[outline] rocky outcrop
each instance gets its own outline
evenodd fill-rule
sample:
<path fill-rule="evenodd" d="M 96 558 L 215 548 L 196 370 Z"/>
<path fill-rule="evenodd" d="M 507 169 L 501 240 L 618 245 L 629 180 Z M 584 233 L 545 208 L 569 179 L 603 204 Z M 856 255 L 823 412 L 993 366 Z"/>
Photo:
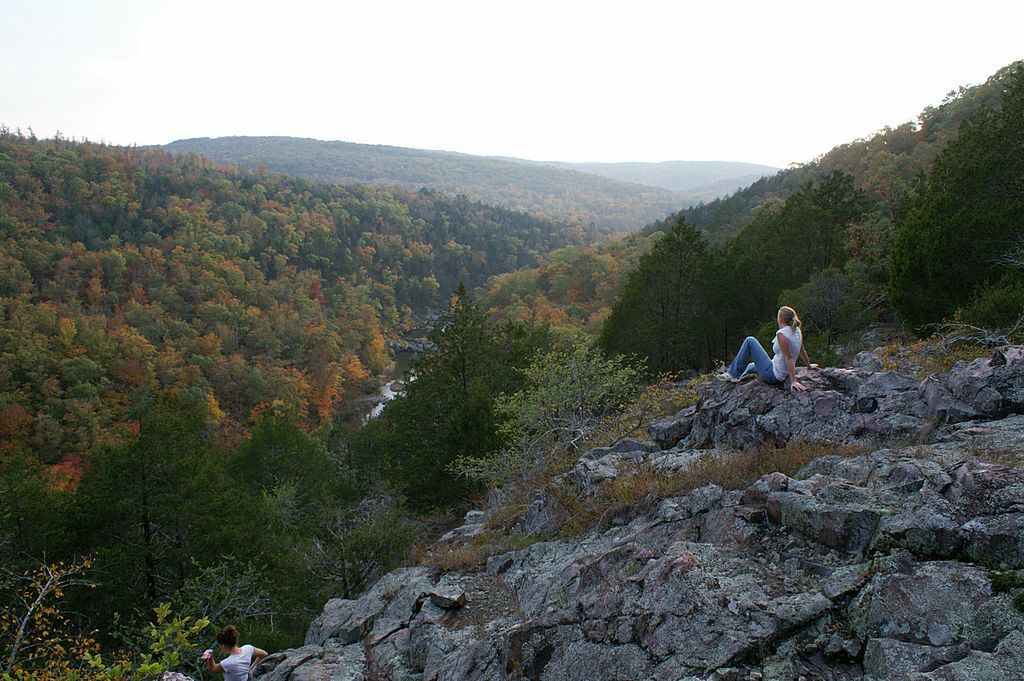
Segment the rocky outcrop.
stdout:
<path fill-rule="evenodd" d="M 332 600 L 311 627 L 304 647 L 274 655 L 261 665 L 259 679 L 591 680 L 595 679 L 736 680 L 799 679 L 924 680 L 1017 678 L 1024 667 L 1024 590 L 992 585 L 994 575 L 1024 569 L 1024 384 L 1022 348 L 1006 348 L 991 359 L 963 365 L 923 383 L 868 369 L 826 370 L 808 380 L 815 388 L 802 396 L 755 383 L 704 386 L 701 402 L 669 423 L 652 424 L 653 443 L 631 440 L 587 453 L 561 481 L 583 496 L 639 464 L 683 469 L 701 446 L 716 445 L 724 458 L 732 448 L 794 437 L 847 442 L 866 431 L 880 443 L 859 455 L 818 457 L 792 477 L 772 472 L 745 489 L 729 491 L 711 484 L 663 501 L 627 523 L 564 541 L 539 541 L 524 549 L 490 557 L 482 571 L 437 573 L 421 567 L 392 572 L 357 600 Z M 466 526 L 479 526 L 483 519 L 474 513 Z M 473 527 L 446 540 L 472 536 Z"/>
<path fill-rule="evenodd" d="M 699 404 L 650 425 L 649 434 L 661 450 L 724 447 L 750 449 L 765 443 L 781 444 L 794 439 L 836 442 L 847 442 L 868 437 L 890 443 L 931 442 L 937 429 L 965 421 L 998 419 L 1024 410 L 1024 346 L 1011 346 L 995 351 L 991 357 L 959 364 L 947 374 L 933 376 L 921 382 L 892 371 L 875 371 L 878 362 L 862 356 L 857 367 L 804 370 L 799 379 L 809 390 L 797 394 L 783 387 L 772 388 L 756 380 L 736 384 L 712 382 L 698 388 Z"/>

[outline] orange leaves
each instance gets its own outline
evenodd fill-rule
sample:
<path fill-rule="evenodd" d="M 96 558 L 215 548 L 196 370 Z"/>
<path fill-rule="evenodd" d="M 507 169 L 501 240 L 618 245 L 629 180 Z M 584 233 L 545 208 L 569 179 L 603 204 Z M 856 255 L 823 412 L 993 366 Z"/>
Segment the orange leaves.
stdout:
<path fill-rule="evenodd" d="M 49 472 L 54 485 L 56 488 L 72 492 L 76 489 L 84 470 L 82 456 L 78 453 L 69 453 L 62 458 L 58 463 L 51 466 Z"/>
<path fill-rule="evenodd" d="M 148 373 L 144 364 L 138 359 L 132 358 L 124 361 L 112 368 L 112 374 L 115 379 L 130 386 L 136 386 L 142 383 L 146 378 Z"/>
<path fill-rule="evenodd" d="M 255 422 L 268 415 L 278 417 L 286 417 L 290 411 L 285 403 L 280 400 L 274 400 L 270 402 L 262 402 L 256 405 L 250 412 L 250 421 Z"/>
<path fill-rule="evenodd" d="M 223 341 L 219 335 L 212 333 L 207 333 L 196 338 L 192 343 L 192 352 L 198 355 L 209 357 L 214 357 L 222 353 Z"/>
<path fill-rule="evenodd" d="M 309 291 L 309 296 L 311 300 L 323 303 L 325 299 L 322 289 L 321 281 L 315 277 L 311 281 Z"/>
<path fill-rule="evenodd" d="M 339 363 L 342 374 L 342 379 L 347 383 L 355 383 L 360 382 L 368 378 L 370 373 L 355 355 L 349 354 L 342 357 Z"/>
<path fill-rule="evenodd" d="M 571 328 L 572 324 L 567 313 L 562 307 L 554 305 L 543 295 L 539 295 L 532 300 L 530 307 L 531 317 L 534 321 L 541 322 L 545 322 L 556 328 Z"/>
<path fill-rule="evenodd" d="M 137 283 L 134 283 L 129 286 L 128 291 L 129 299 L 142 305 L 148 304 L 149 298 L 142 286 Z"/>
<path fill-rule="evenodd" d="M 354 354 L 346 354 L 339 361 L 329 363 L 317 376 L 311 387 L 310 402 L 320 422 L 330 422 L 337 408 L 352 391 L 350 389 L 369 377 L 369 372 Z"/>

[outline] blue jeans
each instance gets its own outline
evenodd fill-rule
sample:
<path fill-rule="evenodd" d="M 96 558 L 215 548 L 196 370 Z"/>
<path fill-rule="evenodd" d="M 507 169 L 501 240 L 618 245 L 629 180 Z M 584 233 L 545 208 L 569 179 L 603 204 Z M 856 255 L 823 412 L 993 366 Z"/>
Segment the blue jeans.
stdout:
<path fill-rule="evenodd" d="M 743 342 L 739 351 L 729 368 L 729 372 L 734 378 L 738 378 L 744 374 L 756 371 L 762 381 L 774 384 L 782 383 L 776 378 L 773 368 L 772 360 L 756 338 L 748 336 Z"/>

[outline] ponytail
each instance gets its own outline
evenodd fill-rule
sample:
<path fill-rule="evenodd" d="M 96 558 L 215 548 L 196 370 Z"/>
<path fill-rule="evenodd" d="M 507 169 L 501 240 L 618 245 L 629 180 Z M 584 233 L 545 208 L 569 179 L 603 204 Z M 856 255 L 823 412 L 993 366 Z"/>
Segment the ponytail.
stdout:
<path fill-rule="evenodd" d="M 778 315 L 784 323 L 795 330 L 800 328 L 802 323 L 794 309 L 787 306 L 783 306 L 778 310 Z"/>

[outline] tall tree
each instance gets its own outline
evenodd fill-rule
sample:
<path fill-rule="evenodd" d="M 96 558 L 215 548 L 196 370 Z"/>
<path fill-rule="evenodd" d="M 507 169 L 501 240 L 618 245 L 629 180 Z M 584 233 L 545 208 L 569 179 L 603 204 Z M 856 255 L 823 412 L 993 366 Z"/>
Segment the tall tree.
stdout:
<path fill-rule="evenodd" d="M 142 418 L 138 439 L 125 446 L 104 448 L 95 454 L 77 491 L 78 544 L 96 552 L 100 596 L 94 600 L 103 603 L 108 617 L 115 611 L 150 611 L 183 584 L 202 561 L 215 562 L 222 554 L 239 553 L 245 548 L 246 523 L 251 522 L 252 511 L 241 488 L 209 441 L 204 412 L 199 406 L 168 394 L 155 403 Z"/>
<path fill-rule="evenodd" d="M 679 216 L 668 233 L 658 241 L 649 253 L 642 257 L 637 267 L 631 274 L 602 329 L 601 344 L 611 354 L 636 354 L 645 358 L 650 371 L 656 373 L 706 365 L 711 360 L 703 328 L 708 311 L 703 283 L 707 273 L 707 247 L 700 233 Z"/>
<path fill-rule="evenodd" d="M 936 160 L 925 187 L 906 218 L 898 225 L 892 256 L 891 296 L 894 304 L 910 323 L 918 326 L 939 321 L 967 304 L 981 287 L 993 285 L 1007 273 L 1002 259 L 1024 240 L 1024 64 L 1018 64 L 1005 81 L 1001 107 L 981 109 L 962 124 L 958 138 L 951 142 Z"/>
<path fill-rule="evenodd" d="M 431 334 L 435 349 L 414 366 L 415 377 L 404 394 L 391 402 L 381 415 L 349 439 L 349 457 L 354 467 L 362 472 L 379 475 L 404 494 L 415 507 L 423 509 L 464 503 L 478 485 L 450 471 L 450 466 L 455 459 L 480 457 L 500 448 L 499 422 L 494 412 L 494 400 L 501 393 L 514 391 L 522 380 L 518 370 L 525 367 L 536 349 L 548 345 L 548 333 L 543 327 L 509 324 L 494 328 L 460 285 L 449 311 Z"/>

